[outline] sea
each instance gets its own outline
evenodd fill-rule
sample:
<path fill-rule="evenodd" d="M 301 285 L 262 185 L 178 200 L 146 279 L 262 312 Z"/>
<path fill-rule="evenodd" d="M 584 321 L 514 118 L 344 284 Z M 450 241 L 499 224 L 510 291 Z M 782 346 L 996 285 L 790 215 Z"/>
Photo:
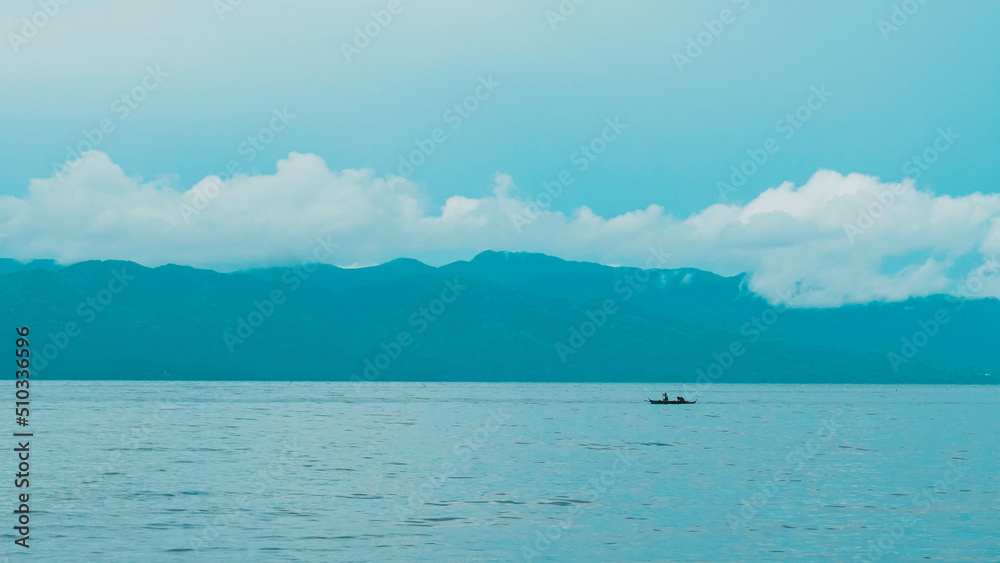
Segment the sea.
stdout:
<path fill-rule="evenodd" d="M 1000 561 L 1000 386 L 937 386 L 503 383 L 31 381 L 29 549 L 15 545 L 15 440 L 10 436 L 0 460 L 6 474 L 0 498 L 1 561 L 216 561 L 253 562 L 310 561 Z M 698 401 L 690 405 L 652 405 L 646 401 L 666 393 Z"/>

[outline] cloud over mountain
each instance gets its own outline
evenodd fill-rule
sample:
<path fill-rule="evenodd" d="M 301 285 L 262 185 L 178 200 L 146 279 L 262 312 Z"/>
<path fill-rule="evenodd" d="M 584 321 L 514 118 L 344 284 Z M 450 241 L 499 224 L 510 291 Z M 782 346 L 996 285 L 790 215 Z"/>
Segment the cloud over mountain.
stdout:
<path fill-rule="evenodd" d="M 615 264 L 664 268 L 694 266 L 724 274 L 751 272 L 751 289 L 775 301 L 785 294 L 798 306 L 831 306 L 942 293 L 1000 296 L 1000 284 L 990 270 L 1000 246 L 1000 195 L 975 193 L 964 197 L 936 196 L 907 180 L 899 184 L 883 183 L 871 176 L 820 171 L 801 187 L 786 183 L 766 191 L 746 204 L 716 204 L 686 218 L 675 218 L 657 204 L 613 217 L 600 217 L 585 206 L 566 214 L 557 210 L 560 191 L 529 193 L 518 189 L 512 177 L 498 172 L 488 194 L 476 198 L 453 196 L 437 207 L 415 182 L 400 177 L 380 178 L 369 170 L 331 171 L 318 156 L 294 153 L 278 162 L 276 174 L 205 178 L 187 190 L 163 180 L 148 181 L 128 175 L 105 154 L 94 151 L 67 165 L 62 175 L 32 180 L 25 197 L 0 196 L 0 255 L 19 259 L 50 258 L 66 263 L 92 259 L 126 259 L 153 266 L 170 262 L 227 269 L 290 264 L 312 259 L 339 265 L 370 264 L 406 256 L 437 262 L 466 258 L 484 249 L 524 250 Z"/>

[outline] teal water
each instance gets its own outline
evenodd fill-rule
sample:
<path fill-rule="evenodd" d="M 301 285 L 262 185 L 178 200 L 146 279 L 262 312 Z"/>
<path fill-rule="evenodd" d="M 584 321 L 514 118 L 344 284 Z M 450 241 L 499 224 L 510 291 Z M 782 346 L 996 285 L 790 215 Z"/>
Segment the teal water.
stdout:
<path fill-rule="evenodd" d="M 399 561 L 578 560 L 601 561 L 908 561 L 926 558 L 949 561 L 1000 561 L 1000 440 L 997 421 L 1000 387 L 918 386 L 714 385 L 690 390 L 677 385 L 522 384 L 78 382 L 38 381 L 32 385 L 31 559 L 49 561 Z M 13 487 L 9 480 L 2 497 L 4 553 L 11 561 L 27 559 L 13 543 Z M 642 401 L 666 391 L 699 401 L 691 406 L 652 406 Z M 3 465 L 13 468 L 9 448 Z"/>

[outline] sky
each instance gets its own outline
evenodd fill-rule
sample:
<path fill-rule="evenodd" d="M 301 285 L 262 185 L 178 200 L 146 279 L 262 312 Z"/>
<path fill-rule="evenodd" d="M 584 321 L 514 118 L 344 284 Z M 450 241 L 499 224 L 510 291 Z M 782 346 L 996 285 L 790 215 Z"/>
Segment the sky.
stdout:
<path fill-rule="evenodd" d="M 999 3 L 982 1 L 947 3 L 934 0 L 809 2 L 743 0 L 698 2 L 567 0 L 497 2 L 385 0 L 362 2 L 215 0 L 60 2 L 14 0 L 0 5 L 0 156 L 0 256 L 60 260 L 131 259 L 151 266 L 171 262 L 228 270 L 296 262 L 324 251 L 323 261 L 343 266 L 375 264 L 406 255 L 437 265 L 485 250 L 527 250 L 615 265 L 695 266 L 724 274 L 751 272 L 755 290 L 771 297 L 788 291 L 805 304 L 826 306 L 964 291 L 999 249 L 1000 64 Z M 995 281 L 977 292 L 1000 296 Z"/>

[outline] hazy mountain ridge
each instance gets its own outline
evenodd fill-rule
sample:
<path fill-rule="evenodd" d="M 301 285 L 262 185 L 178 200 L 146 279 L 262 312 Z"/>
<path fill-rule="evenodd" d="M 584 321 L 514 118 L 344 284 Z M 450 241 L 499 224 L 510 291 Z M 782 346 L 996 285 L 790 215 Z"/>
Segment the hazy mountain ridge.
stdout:
<path fill-rule="evenodd" d="M 728 363 L 726 355 L 737 342 L 745 351 L 713 380 L 720 382 L 887 382 L 992 383 L 1000 361 L 995 341 L 1000 332 L 1000 302 L 992 299 L 960 302 L 942 297 L 824 309 L 780 309 L 745 291 L 744 276 L 724 277 L 694 269 L 646 271 L 567 261 L 540 254 L 485 252 L 475 258 L 435 268 L 406 258 L 370 268 L 346 269 L 329 266 L 259 269 L 227 274 L 180 266 L 149 268 L 125 261 L 87 262 L 61 268 L 46 260 L 23 264 L 0 259 L 0 316 L 8 326 L 31 325 L 33 354 L 40 377 L 62 379 L 256 379 L 341 380 L 374 375 L 376 380 L 568 381 L 692 381 L 716 362 Z M 950 317 L 915 355 L 892 370 L 888 353 L 902 354 L 904 336 L 910 337 L 941 309 Z M 267 303 L 276 290 L 283 298 L 256 329 L 246 322 L 255 311 L 271 311 Z M 579 347 L 590 318 L 601 320 L 606 304 L 614 310 Z M 411 344 L 395 348 L 403 332 Z M 70 336 L 66 323 L 76 323 L 79 332 Z"/>

